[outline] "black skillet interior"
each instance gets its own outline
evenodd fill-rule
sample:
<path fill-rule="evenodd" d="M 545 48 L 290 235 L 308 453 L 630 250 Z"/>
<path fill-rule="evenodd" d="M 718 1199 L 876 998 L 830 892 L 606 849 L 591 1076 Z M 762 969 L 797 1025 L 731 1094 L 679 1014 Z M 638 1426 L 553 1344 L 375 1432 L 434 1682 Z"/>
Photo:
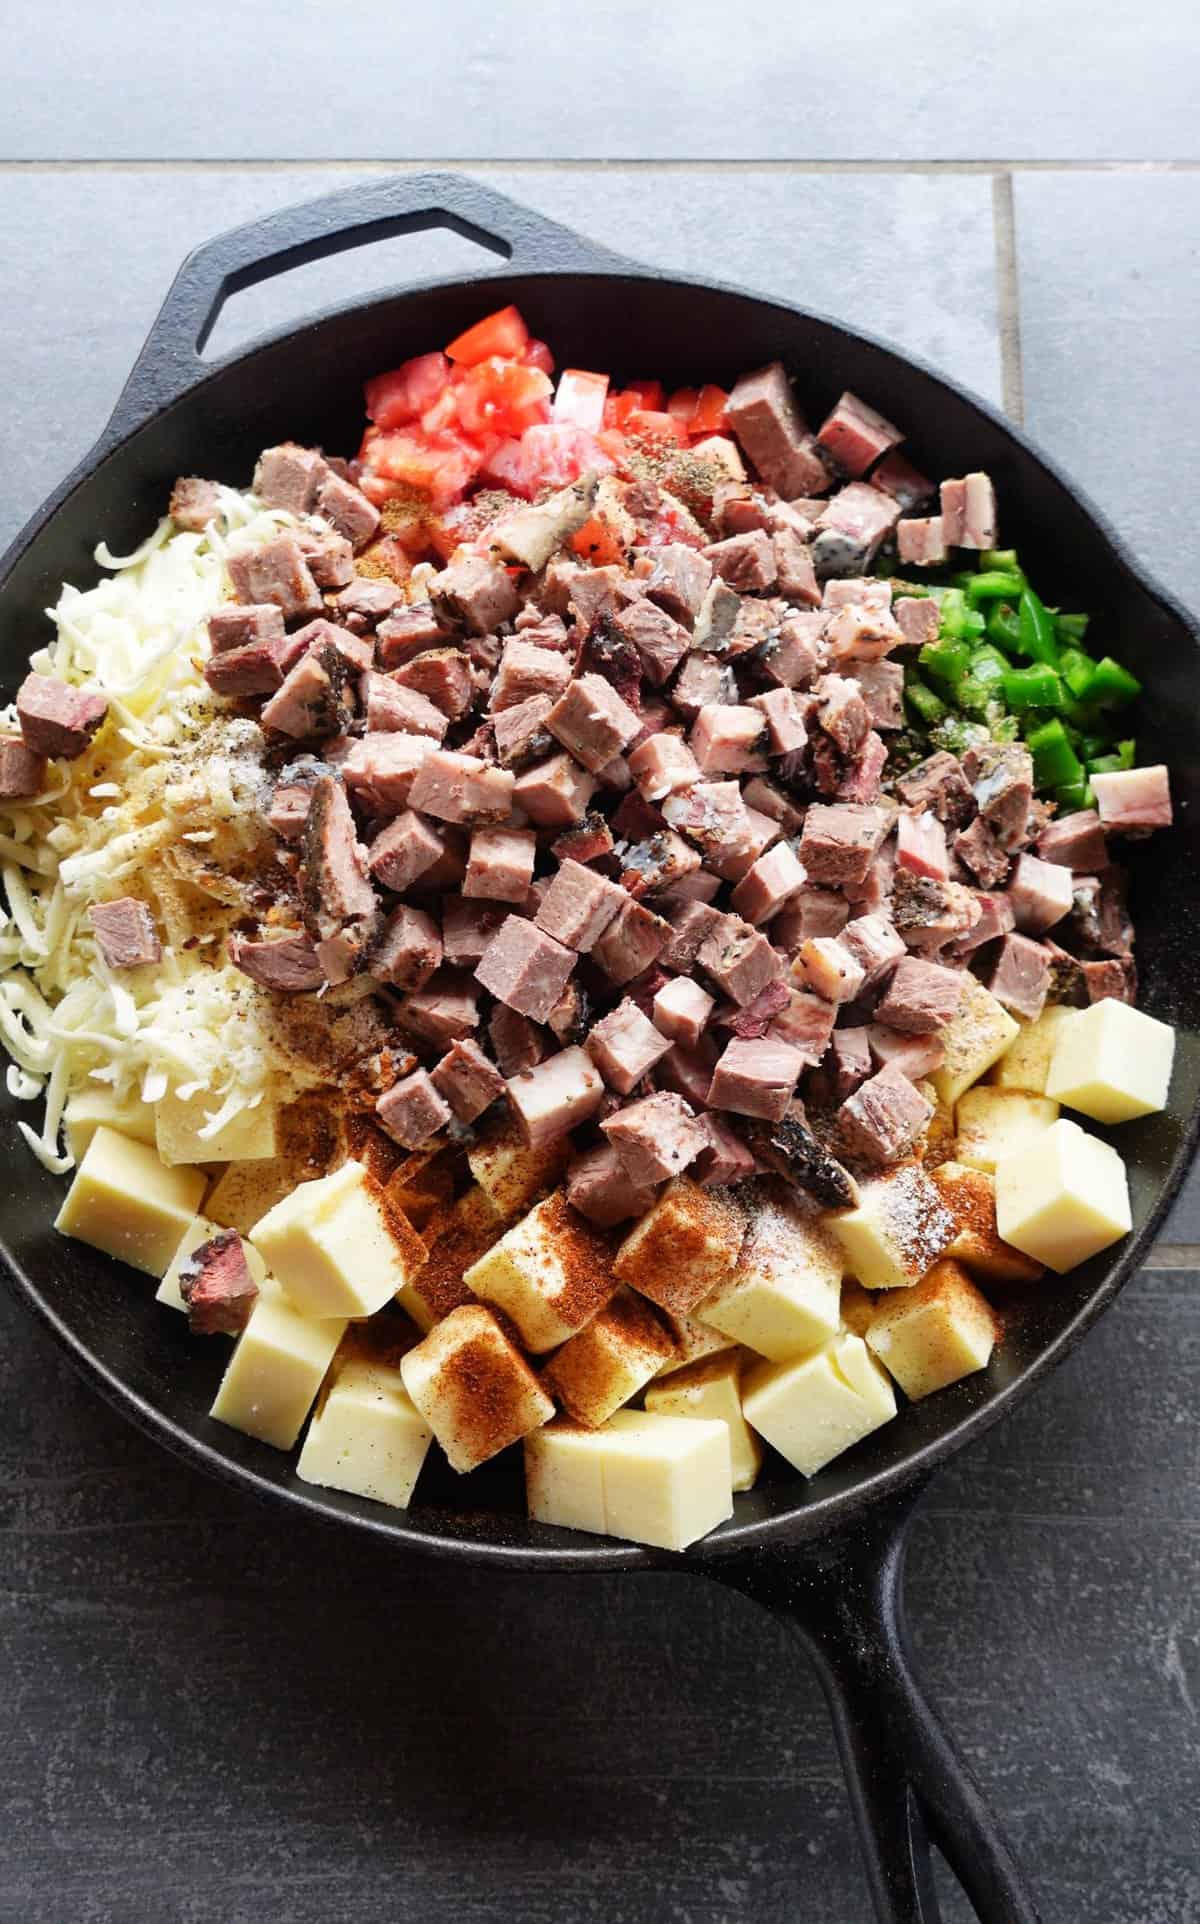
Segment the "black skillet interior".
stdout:
<path fill-rule="evenodd" d="M 97 577 L 92 548 L 102 536 L 116 553 L 130 549 L 155 525 L 175 474 L 199 472 L 245 486 L 260 447 L 287 437 L 351 454 L 361 434 L 363 379 L 446 340 L 489 309 L 513 300 L 564 365 L 610 369 L 617 378 L 658 375 L 672 385 L 719 380 L 781 355 L 807 412 L 816 418 L 849 386 L 906 427 L 912 459 L 936 475 L 985 467 L 997 482 L 1004 544 L 1017 544 L 1033 575 L 1063 607 L 1092 610 L 1098 653 L 1109 647 L 1147 683 L 1138 723 L 1142 756 L 1170 763 L 1179 827 L 1137 850 L 1134 883 L 1143 1007 L 1177 1026 L 1180 1044 L 1169 1112 L 1113 1132 L 1130 1168 L 1135 1234 L 1125 1245 L 1024 1296 L 991 1369 L 914 1407 L 809 1483 L 778 1464 L 695 1556 L 814 1536 L 959 1447 L 1065 1353 L 1133 1269 L 1187 1164 L 1200 1074 L 1200 955 L 1193 934 L 1200 897 L 1200 847 L 1196 826 L 1200 730 L 1193 697 L 1196 633 L 1185 615 L 1147 582 L 1109 530 L 1049 466 L 988 408 L 885 346 L 794 308 L 717 286 L 675 281 L 606 256 L 547 224 L 536 248 L 512 240 L 518 211 L 472 182 L 424 181 L 425 200 L 395 183 L 392 205 L 458 209 L 438 216 L 405 214 L 388 228 L 441 224 L 509 237 L 494 248 L 539 269 L 410 290 L 319 317 L 204 373 L 192 351 L 206 324 L 195 295 L 181 325 L 156 331 L 119 412 L 122 430 L 154 404 L 150 418 L 78 471 L 0 566 L 0 668 L 9 693 L 48 629 L 43 615 L 64 579 L 84 587 Z M 154 1304 L 152 1286 L 50 1228 L 63 1185 L 35 1164 L 13 1133 L 0 1177 L 0 1239 L 16 1288 L 60 1336 L 94 1383 L 160 1440 L 220 1475 L 431 1551 L 543 1568 L 616 1568 L 670 1561 L 654 1553 L 531 1526 L 522 1515 L 519 1463 L 503 1460 L 463 1483 L 431 1466 L 407 1515 L 298 1483 L 289 1458 L 213 1423 L 206 1414 L 223 1362 L 213 1346 L 188 1341 L 180 1318 Z M 224 260 L 225 236 L 208 249 L 206 311 L 237 286 L 339 245 L 338 202 L 364 227 L 364 195 L 331 198 L 320 244 L 290 245 L 289 211 L 260 225 L 260 268 L 252 241 Z M 5 1119 L 24 1112 L 5 1096 Z"/>

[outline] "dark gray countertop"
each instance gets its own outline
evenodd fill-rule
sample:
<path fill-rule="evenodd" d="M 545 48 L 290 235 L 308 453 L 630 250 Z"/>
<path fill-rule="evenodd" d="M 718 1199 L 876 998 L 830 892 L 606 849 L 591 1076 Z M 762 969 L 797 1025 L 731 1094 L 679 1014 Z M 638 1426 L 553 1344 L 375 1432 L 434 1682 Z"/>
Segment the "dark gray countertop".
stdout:
<path fill-rule="evenodd" d="M 84 1390 L 40 1331 L 0 1300 L 0 1677 L 1 1919 L 28 1924 L 319 1924 L 383 1913 L 419 1924 L 776 1924 L 866 1924 L 869 1905 L 821 1694 L 797 1646 L 746 1601 L 683 1577 L 498 1578 L 412 1564 L 331 1528 L 280 1519 L 173 1462 Z M 389 145 L 412 155 L 528 155 L 486 170 L 502 187 L 625 251 L 773 291 L 892 336 L 1026 419 L 1176 590 L 1200 604 L 1190 485 L 1200 410 L 1189 358 L 1200 291 L 1200 180 L 1190 167 L 1094 167 L 1092 157 L 1190 159 L 1197 148 L 1178 9 L 1154 3 L 1127 29 L 1115 8 L 1056 8 L 1039 61 L 1017 63 L 1026 9 L 1002 4 L 976 30 L 938 3 L 904 72 L 890 57 L 912 15 L 884 0 L 863 9 L 875 89 L 866 127 L 825 58 L 820 111 L 786 112 L 813 42 L 796 34 L 776 55 L 751 132 L 740 112 L 758 74 L 749 31 L 730 50 L 708 5 L 687 12 L 713 31 L 676 72 L 671 113 L 649 115 L 649 80 L 682 10 L 660 12 L 650 38 L 623 0 L 584 28 L 573 61 L 613 65 L 628 33 L 632 79 L 566 113 L 567 43 L 551 34 L 541 76 L 559 105 L 535 123 L 500 15 L 474 33 L 451 138 L 434 89 L 411 86 L 401 142 L 381 78 L 365 112 L 337 115 L 322 94 L 300 140 L 294 103 L 309 77 L 316 13 L 282 13 L 277 58 L 255 94 L 211 20 L 189 41 L 200 67 L 184 87 L 167 24 L 184 9 L 88 11 L 70 0 L 53 33 L 73 46 L 67 89 L 49 42 L 17 47 L 0 150 L 2 544 L 100 427 L 178 258 L 215 229 L 355 177 L 344 165 L 260 164 L 303 149 L 355 165 Z M 1091 1924 L 1189 1924 L 1200 1918 L 1200 1467 L 1195 1410 L 1200 1350 L 1200 1189 L 1195 1180 L 1167 1226 L 1166 1248 L 1058 1376 L 930 1489 L 915 1531 L 907 1591 L 931 1686 L 1030 1864 L 1049 1919 Z M 475 261 L 469 242 L 422 236 L 310 270 L 230 303 L 217 350 L 339 294 Z M 430 79 L 430 47 L 418 36 L 404 71 Z M 382 34 L 391 11 L 363 6 L 356 31 Z"/>

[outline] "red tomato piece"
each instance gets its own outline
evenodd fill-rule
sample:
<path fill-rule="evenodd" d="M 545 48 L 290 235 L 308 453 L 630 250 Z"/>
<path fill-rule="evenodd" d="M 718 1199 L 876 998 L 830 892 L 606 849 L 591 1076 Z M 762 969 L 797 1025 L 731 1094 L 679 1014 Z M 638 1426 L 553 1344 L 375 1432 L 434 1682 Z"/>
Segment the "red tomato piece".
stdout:
<path fill-rule="evenodd" d="M 458 417 L 464 431 L 474 437 L 491 434 L 516 435 L 547 419 L 552 388 L 550 377 L 538 369 L 516 362 L 492 357 L 473 366 L 455 393 Z"/>
<path fill-rule="evenodd" d="M 620 431 L 624 429 L 631 414 L 639 410 L 642 404 L 640 395 L 627 391 L 618 393 L 610 393 L 606 399 L 602 426 Z"/>
<path fill-rule="evenodd" d="M 453 428 L 458 423 L 458 398 L 459 388 L 457 384 L 446 386 L 430 408 L 421 415 L 421 429 L 426 435 L 433 436 Z"/>
<path fill-rule="evenodd" d="M 555 370 L 554 356 L 546 342 L 536 339 L 531 339 L 521 356 L 522 364 L 537 368 L 542 372 L 552 376 Z"/>
<path fill-rule="evenodd" d="M 419 429 L 411 432 L 396 431 L 376 436 L 363 456 L 372 476 L 391 484 L 391 492 L 406 488 L 427 493 L 435 507 L 446 506 L 458 499 L 478 471 L 480 460 L 479 452 L 454 438 L 445 435 L 436 441 L 422 434 Z M 371 492 L 369 497 L 378 502 L 379 492 Z"/>
<path fill-rule="evenodd" d="M 394 428 L 425 413 L 435 402 L 446 386 L 450 373 L 450 364 L 442 353 L 436 351 L 409 359 L 395 369 L 375 377 L 364 385 L 368 418 L 384 429 Z"/>
<path fill-rule="evenodd" d="M 519 441 L 505 440 L 486 457 L 486 474 L 513 492 L 532 499 L 542 488 L 562 488 L 588 470 L 604 473 L 612 472 L 614 464 L 594 436 L 569 424 L 549 423 L 528 428 Z"/>
<path fill-rule="evenodd" d="M 610 525 L 601 518 L 591 517 L 570 539 L 570 546 L 575 553 L 595 566 L 617 565 L 624 561 L 625 551 Z"/>
<path fill-rule="evenodd" d="M 625 432 L 634 440 L 651 441 L 685 446 L 688 438 L 688 431 L 674 415 L 665 411 L 642 409 L 632 410 L 625 423 Z"/>
<path fill-rule="evenodd" d="M 696 407 L 689 425 L 690 434 L 698 437 L 725 432 L 728 426 L 725 409 L 729 393 L 714 384 L 707 384 L 700 390 Z"/>
<path fill-rule="evenodd" d="M 638 397 L 635 406 L 653 412 L 663 411 L 666 404 L 664 384 L 657 380 L 634 380 L 627 382 L 625 392 Z"/>
<path fill-rule="evenodd" d="M 609 381 L 608 375 L 567 368 L 560 377 L 552 408 L 552 417 L 555 422 L 570 423 L 593 433 L 599 430 L 603 424 Z"/>
<path fill-rule="evenodd" d="M 472 367 L 491 357 L 520 358 L 530 341 L 529 331 L 518 309 L 511 305 L 494 312 L 464 331 L 448 344 L 445 351 L 449 359 Z"/>
<path fill-rule="evenodd" d="M 699 397 L 699 391 L 694 388 L 681 388 L 672 393 L 667 402 L 667 411 L 683 425 L 687 428 L 695 412 Z"/>

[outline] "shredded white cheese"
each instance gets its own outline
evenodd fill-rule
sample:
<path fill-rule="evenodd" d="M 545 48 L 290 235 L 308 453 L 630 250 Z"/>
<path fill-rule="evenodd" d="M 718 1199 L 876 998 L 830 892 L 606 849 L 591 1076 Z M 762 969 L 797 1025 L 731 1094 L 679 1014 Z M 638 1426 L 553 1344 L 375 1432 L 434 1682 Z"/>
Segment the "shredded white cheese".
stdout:
<path fill-rule="evenodd" d="M 41 1130 L 19 1125 L 39 1161 L 58 1173 L 73 1165 L 59 1138 L 68 1098 L 95 1082 L 121 1100 L 158 1102 L 171 1088 L 206 1095 L 204 1137 L 215 1136 L 240 1110 L 259 1105 L 282 1070 L 260 1020 L 260 995 L 247 978 L 218 960 L 236 899 L 222 883 L 232 862 L 252 844 L 262 776 L 257 725 L 230 718 L 210 702 L 201 671 L 209 652 L 205 621 L 228 597 L 227 554 L 272 539 L 293 517 L 264 507 L 251 495 L 220 489 L 221 519 L 201 534 L 177 532 L 168 518 L 130 556 L 113 556 L 101 542 L 95 560 L 110 573 L 89 591 L 66 586 L 49 614 L 56 635 L 31 661 L 37 671 L 108 694 L 110 711 L 91 748 L 76 761 L 51 763 L 45 791 L 31 801 L 0 803 L 0 1041 L 12 1059 L 6 1086 L 16 1100 L 45 1102 Z M 115 978 L 98 951 L 87 915 L 89 904 L 133 893 L 150 905 L 164 948 L 162 963 Z M 13 708 L 0 714 L 0 728 L 17 732 Z"/>

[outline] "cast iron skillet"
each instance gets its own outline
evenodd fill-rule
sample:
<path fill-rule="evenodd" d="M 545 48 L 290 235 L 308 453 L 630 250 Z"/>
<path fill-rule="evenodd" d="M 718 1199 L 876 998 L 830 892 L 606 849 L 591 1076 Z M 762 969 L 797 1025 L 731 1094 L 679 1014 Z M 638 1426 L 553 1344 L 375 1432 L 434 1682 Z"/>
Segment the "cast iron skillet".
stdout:
<path fill-rule="evenodd" d="M 1200 733 L 1194 702 L 1197 630 L 1052 465 L 994 411 L 914 361 L 829 319 L 716 284 L 683 282 L 617 257 L 471 180 L 438 175 L 393 177 L 284 211 L 216 238 L 184 263 L 99 444 L 40 510 L 0 564 L 0 659 L 6 688 L 15 687 L 64 578 L 82 586 L 97 576 L 91 552 L 100 536 L 117 552 L 131 548 L 152 528 L 176 474 L 198 472 L 244 485 L 262 446 L 288 437 L 350 452 L 360 434 L 363 378 L 447 339 L 487 310 L 514 300 L 563 363 L 685 384 L 721 380 L 781 355 L 797 379 L 803 404 L 818 416 L 847 385 L 908 427 L 912 458 L 933 474 L 987 468 L 999 487 L 1004 534 L 1063 604 L 1098 611 L 1097 630 L 1148 684 L 1138 732 L 1147 757 L 1171 764 L 1179 825 L 1138 852 L 1136 902 L 1144 1007 L 1178 1027 L 1179 1050 L 1169 1113 L 1123 1127 L 1118 1140 L 1130 1163 L 1135 1232 L 1122 1246 L 1034 1293 L 989 1370 L 912 1408 L 810 1482 L 780 1470 L 737 1501 L 735 1517 L 688 1555 L 676 1557 L 533 1525 L 523 1517 L 519 1470 L 502 1463 L 462 1484 L 431 1469 L 413 1510 L 397 1513 L 296 1481 L 290 1460 L 207 1419 L 219 1363 L 107 1260 L 50 1230 L 61 1186 L 13 1144 L 0 1175 L 0 1246 L 12 1285 L 102 1393 L 170 1449 L 257 1495 L 389 1537 L 400 1548 L 509 1569 L 568 1571 L 669 1568 L 706 1576 L 747 1593 L 792 1625 L 816 1660 L 829 1698 L 879 1917 L 887 1924 L 929 1924 L 937 1918 L 928 1840 L 940 1846 L 986 1924 L 1029 1924 L 1038 1914 L 1009 1848 L 914 1676 L 900 1600 L 906 1526 L 927 1475 L 1028 1393 L 1073 1348 L 1137 1266 L 1191 1158 L 1200 1067 L 1200 966 L 1187 934 L 1200 905 L 1200 848 L 1193 819 Z M 492 275 L 406 290 L 325 313 L 212 366 L 199 353 L 229 295 L 292 267 L 374 240 L 441 226 L 474 240 L 505 263 Z"/>

